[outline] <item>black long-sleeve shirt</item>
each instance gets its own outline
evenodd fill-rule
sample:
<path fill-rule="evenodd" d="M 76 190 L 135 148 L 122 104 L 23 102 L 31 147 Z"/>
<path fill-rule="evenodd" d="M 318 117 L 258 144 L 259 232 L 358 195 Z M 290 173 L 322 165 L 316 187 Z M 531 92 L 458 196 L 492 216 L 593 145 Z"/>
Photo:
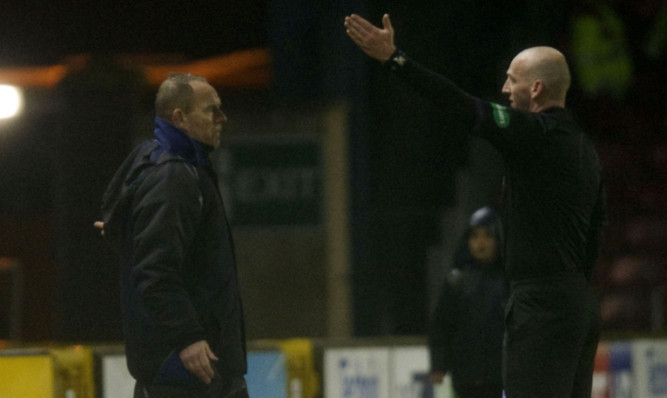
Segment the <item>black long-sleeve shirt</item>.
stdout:
<path fill-rule="evenodd" d="M 412 86 L 449 117 L 468 123 L 470 128 L 460 134 L 474 134 L 490 142 L 503 156 L 506 169 L 505 206 L 504 210 L 506 276 L 511 280 L 545 277 L 562 274 L 584 273 L 589 280 L 598 256 L 605 216 L 605 204 L 601 166 L 593 144 L 566 109 L 555 107 L 536 113 L 513 109 L 477 98 L 463 91 L 449 80 L 428 70 L 398 51 L 385 65 L 390 71 Z"/>

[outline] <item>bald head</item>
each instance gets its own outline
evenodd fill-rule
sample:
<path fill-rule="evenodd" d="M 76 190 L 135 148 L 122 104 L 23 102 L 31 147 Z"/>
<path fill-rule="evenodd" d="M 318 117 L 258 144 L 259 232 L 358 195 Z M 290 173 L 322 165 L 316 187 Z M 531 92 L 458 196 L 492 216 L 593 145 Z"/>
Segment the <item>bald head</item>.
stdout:
<path fill-rule="evenodd" d="M 508 80 L 503 88 L 503 92 L 510 95 L 510 99 L 517 108 L 533 111 L 537 111 L 552 106 L 564 107 L 566 95 L 570 85 L 571 79 L 567 61 L 561 52 L 551 47 L 541 46 L 526 49 L 520 52 L 513 60 L 508 71 Z M 513 97 L 518 102 L 514 102 Z"/>
<path fill-rule="evenodd" d="M 551 47 L 532 47 L 521 52 L 518 56 L 524 57 L 529 72 L 534 79 L 541 79 L 544 83 L 546 92 L 555 97 L 564 99 L 569 88 L 571 79 L 568 65 L 565 58 L 561 52 Z"/>

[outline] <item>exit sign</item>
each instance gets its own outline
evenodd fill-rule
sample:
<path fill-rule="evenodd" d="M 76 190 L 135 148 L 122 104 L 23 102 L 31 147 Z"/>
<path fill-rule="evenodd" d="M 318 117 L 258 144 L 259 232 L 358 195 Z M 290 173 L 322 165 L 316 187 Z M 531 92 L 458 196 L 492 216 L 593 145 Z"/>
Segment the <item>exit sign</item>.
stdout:
<path fill-rule="evenodd" d="M 320 146 L 319 142 L 302 138 L 287 137 L 279 139 L 256 140 L 258 139 L 238 140 L 222 143 L 217 162 L 221 189 L 230 221 L 233 225 L 250 226 L 270 226 L 315 225 L 320 224 L 322 197 L 322 187 Z"/>

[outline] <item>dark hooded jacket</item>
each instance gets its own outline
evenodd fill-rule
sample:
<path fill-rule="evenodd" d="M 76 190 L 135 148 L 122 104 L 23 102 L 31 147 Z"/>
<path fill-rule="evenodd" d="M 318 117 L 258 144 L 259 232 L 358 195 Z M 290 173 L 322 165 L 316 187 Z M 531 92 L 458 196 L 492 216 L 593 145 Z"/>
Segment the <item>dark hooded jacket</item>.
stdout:
<path fill-rule="evenodd" d="M 451 270 L 446 276 L 441 287 L 429 330 L 429 347 L 431 359 L 431 371 L 439 371 L 451 374 L 455 389 L 458 383 L 489 384 L 502 385 L 502 345 L 504 326 L 504 308 L 509 292 L 503 273 L 502 262 L 500 256 L 494 264 L 483 265 L 476 262 L 470 253 L 468 246 L 469 235 L 473 227 L 484 226 L 492 230 L 500 250 L 500 231 L 499 220 L 495 212 L 487 208 L 482 208 L 473 214 L 468 230 L 461 239 L 454 257 L 454 263 Z"/>
<path fill-rule="evenodd" d="M 245 332 L 232 237 L 217 184 L 217 177 L 208 164 L 207 155 L 211 149 L 189 137 L 164 120 L 156 118 L 155 139 L 143 142 L 128 157 L 115 174 L 104 195 L 102 209 L 106 237 L 119 252 L 122 271 L 121 290 L 127 362 L 131 375 L 142 382 L 197 383 L 193 375 L 184 369 L 178 357 L 180 350 L 197 341 L 206 340 L 219 359 L 216 365 L 220 371 L 230 375 L 243 375 L 246 371 Z"/>

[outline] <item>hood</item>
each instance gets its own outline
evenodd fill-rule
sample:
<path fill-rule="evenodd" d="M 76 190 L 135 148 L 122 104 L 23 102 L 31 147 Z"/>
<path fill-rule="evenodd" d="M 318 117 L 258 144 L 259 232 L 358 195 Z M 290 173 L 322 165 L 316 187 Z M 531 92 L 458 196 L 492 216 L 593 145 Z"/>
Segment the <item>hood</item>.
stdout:
<path fill-rule="evenodd" d="M 465 232 L 458 242 L 454 255 L 453 263 L 453 267 L 460 270 L 468 268 L 479 269 L 480 265 L 473 259 L 468 246 L 468 240 L 472 229 L 479 226 L 484 226 L 489 228 L 495 236 L 499 252 L 498 264 L 502 264 L 502 236 L 501 221 L 498 213 L 488 206 L 477 210 L 471 215 Z"/>
<path fill-rule="evenodd" d="M 126 159 L 121 165 L 112 178 L 103 196 L 101 209 L 102 213 L 102 220 L 104 223 L 104 236 L 113 246 L 120 250 L 121 243 L 120 238 L 126 218 L 129 214 L 130 207 L 133 194 L 141 181 L 140 174 L 155 162 L 151 160 L 151 156 L 160 145 L 154 140 L 148 140 L 139 145 Z"/>

